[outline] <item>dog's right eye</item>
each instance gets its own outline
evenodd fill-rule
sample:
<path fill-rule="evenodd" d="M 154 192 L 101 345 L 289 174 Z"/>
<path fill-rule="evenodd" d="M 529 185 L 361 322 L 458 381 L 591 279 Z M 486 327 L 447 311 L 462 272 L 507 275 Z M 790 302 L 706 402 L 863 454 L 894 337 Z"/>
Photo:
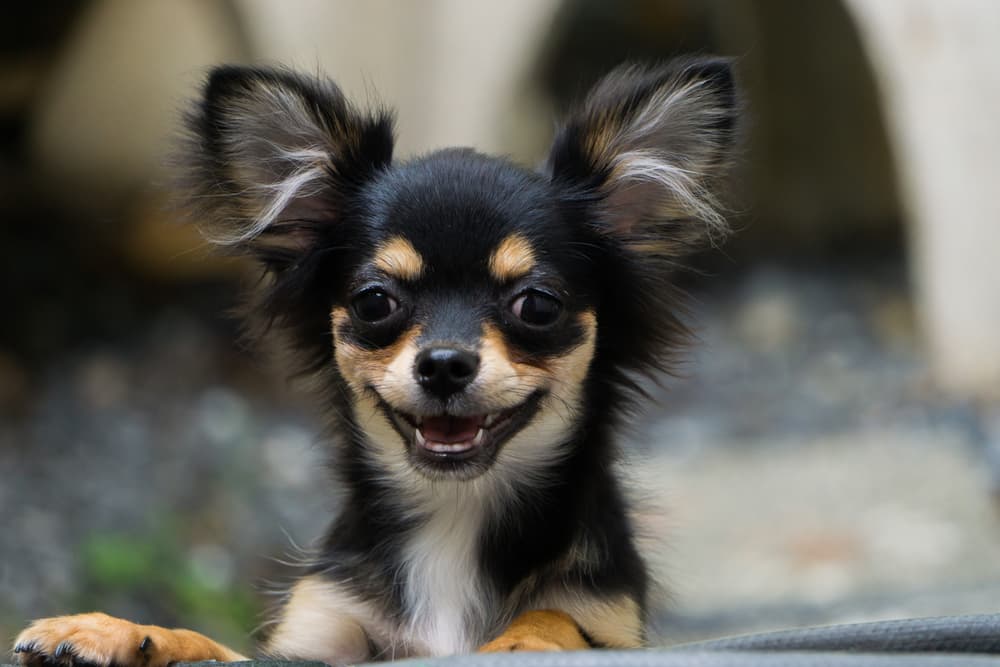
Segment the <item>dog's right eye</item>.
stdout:
<path fill-rule="evenodd" d="M 375 323 L 385 319 L 395 312 L 399 307 L 398 302 L 391 296 L 378 288 L 374 288 L 363 291 L 352 300 L 352 308 L 358 319 L 368 323 Z"/>

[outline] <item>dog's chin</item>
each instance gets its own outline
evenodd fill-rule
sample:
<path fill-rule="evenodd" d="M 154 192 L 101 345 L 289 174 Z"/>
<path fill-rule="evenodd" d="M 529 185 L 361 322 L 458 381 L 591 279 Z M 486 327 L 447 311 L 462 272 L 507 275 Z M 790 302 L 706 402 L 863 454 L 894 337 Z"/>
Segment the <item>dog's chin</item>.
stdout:
<path fill-rule="evenodd" d="M 483 475 L 491 467 L 505 443 L 528 425 L 537 412 L 545 392 L 535 391 L 524 401 L 510 408 L 491 413 L 454 415 L 450 414 L 417 415 L 397 410 L 384 401 L 380 401 L 381 407 L 405 441 L 410 461 L 416 470 L 428 478 L 467 480 Z"/>

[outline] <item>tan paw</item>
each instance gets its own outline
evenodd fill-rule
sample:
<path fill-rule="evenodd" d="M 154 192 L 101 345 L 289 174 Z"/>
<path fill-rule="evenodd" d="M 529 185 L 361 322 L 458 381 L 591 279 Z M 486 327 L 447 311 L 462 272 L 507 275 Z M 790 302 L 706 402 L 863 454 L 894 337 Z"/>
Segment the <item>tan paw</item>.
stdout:
<path fill-rule="evenodd" d="M 482 653 L 497 652 L 580 650 L 590 648 L 573 619 L 563 612 L 553 610 L 528 611 L 515 619 L 504 633 L 478 650 Z"/>
<path fill-rule="evenodd" d="M 72 664 L 119 665 L 123 667 L 148 665 L 153 642 L 143 631 L 143 627 L 102 613 L 89 613 L 36 620 L 18 636 L 13 649 L 18 662 L 23 665 L 40 665 L 56 663 Z"/>
<path fill-rule="evenodd" d="M 164 667 L 173 662 L 210 660 L 229 661 L 245 659 L 241 655 L 197 633 L 187 630 L 170 630 L 158 626 L 137 624 L 101 613 L 90 613 L 36 620 L 16 638 L 13 651 L 18 662 L 25 667 L 89 666 L 104 667 Z"/>

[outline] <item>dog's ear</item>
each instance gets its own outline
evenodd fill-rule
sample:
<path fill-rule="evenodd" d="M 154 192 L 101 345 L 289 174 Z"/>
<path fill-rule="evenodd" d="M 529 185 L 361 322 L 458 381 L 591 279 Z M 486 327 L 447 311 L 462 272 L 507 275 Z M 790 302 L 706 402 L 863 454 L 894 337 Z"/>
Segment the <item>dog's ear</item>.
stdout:
<path fill-rule="evenodd" d="M 393 145 L 392 115 L 383 109 L 366 115 L 348 102 L 339 88 L 330 81 L 300 76 L 284 70 L 226 66 L 212 70 L 204 87 L 202 97 L 186 117 L 187 138 L 180 154 L 182 187 L 207 240 L 238 253 L 254 255 L 270 269 L 278 272 L 296 262 L 328 227 L 342 221 L 351 193 L 391 162 Z"/>
<path fill-rule="evenodd" d="M 600 231 L 617 237 L 627 248 L 673 260 L 704 239 L 718 239 L 728 229 L 715 191 L 733 150 L 738 112 L 738 98 L 729 61 L 721 58 L 700 58 L 676 61 L 658 67 L 621 66 L 604 77 L 571 113 L 556 138 L 546 166 L 551 178 L 581 190 L 585 197 L 596 195 L 601 212 Z"/>

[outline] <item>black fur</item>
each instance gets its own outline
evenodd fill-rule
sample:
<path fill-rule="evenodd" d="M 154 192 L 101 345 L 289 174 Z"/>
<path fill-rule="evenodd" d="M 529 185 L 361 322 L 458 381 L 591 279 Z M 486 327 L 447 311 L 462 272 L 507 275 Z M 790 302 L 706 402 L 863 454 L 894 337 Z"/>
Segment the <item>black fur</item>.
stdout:
<path fill-rule="evenodd" d="M 612 72 L 570 116 L 556 137 L 545 171 L 539 173 L 465 149 L 442 151 L 393 165 L 390 113 L 362 113 L 349 104 L 335 84 L 279 70 L 225 67 L 212 72 L 198 108 L 187 118 L 190 139 L 185 148 L 190 199 L 208 237 L 229 250 L 258 258 L 265 280 L 246 312 L 256 332 L 281 331 L 307 373 L 315 374 L 337 439 L 335 469 L 346 492 L 344 507 L 321 546 L 313 571 L 345 584 L 360 598 L 378 601 L 387 614 L 404 621 L 407 612 L 399 581 L 401 548 L 415 524 L 398 510 L 399 491 L 367 453 L 352 408 L 354 399 L 334 358 L 330 308 L 349 307 L 351 296 L 374 280 L 366 265 L 376 245 L 395 235 L 403 235 L 423 257 L 427 270 L 417 281 L 379 282 L 398 296 L 404 311 L 388 323 L 371 326 L 356 323 L 342 335 L 365 349 L 385 348 L 418 323 L 425 338 L 475 342 L 484 321 L 495 324 L 518 357 L 540 364 L 573 348 L 584 334 L 571 315 L 592 310 L 599 324 L 596 351 L 584 384 L 581 417 L 570 434 L 569 455 L 554 465 L 544 486 L 527 479 L 515 488 L 516 499 L 488 517 L 477 536 L 480 565 L 489 587 L 505 599 L 533 580 L 538 587 L 556 578 L 598 595 L 627 594 L 645 610 L 648 576 L 635 546 L 624 497 L 611 471 L 617 456 L 612 432 L 637 391 L 633 374 L 665 369 L 685 335 L 672 275 L 685 253 L 722 231 L 713 212 L 717 188 L 736 127 L 737 95 L 728 62 L 705 58 L 652 68 L 626 67 Z M 488 273 L 488 257 L 501 241 L 514 232 L 529 240 L 539 261 L 530 279 L 561 299 L 568 317 L 556 327 L 542 331 L 523 326 L 508 309 L 524 284 L 497 284 Z M 648 171 L 615 162 L 637 143 L 652 160 L 670 161 L 692 174 L 689 184 L 698 208 Z M 298 173 L 307 181 L 264 226 L 258 224 L 280 185 Z M 676 117 L 649 110 L 668 90 L 685 89 L 694 91 Z M 570 547 L 584 539 L 599 557 L 595 561 L 564 563 Z M 643 135 L 633 128 L 638 118 L 660 120 Z M 323 177 L 311 171 L 320 150 Z"/>

